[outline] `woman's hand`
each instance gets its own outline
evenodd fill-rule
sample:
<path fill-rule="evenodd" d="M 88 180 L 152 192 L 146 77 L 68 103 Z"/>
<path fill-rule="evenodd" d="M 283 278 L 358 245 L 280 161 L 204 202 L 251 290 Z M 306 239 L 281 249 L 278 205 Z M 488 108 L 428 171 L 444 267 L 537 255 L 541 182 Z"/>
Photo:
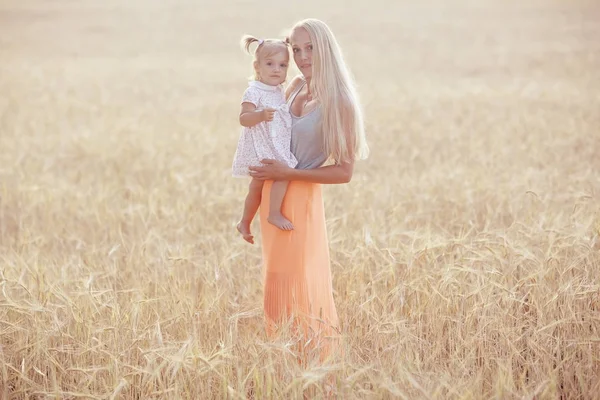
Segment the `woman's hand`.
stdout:
<path fill-rule="evenodd" d="M 283 163 L 279 161 L 271 159 L 264 159 L 260 162 L 264 165 L 262 166 L 249 167 L 251 177 L 260 180 L 273 180 L 278 181 L 285 180 L 289 180 L 290 172 L 294 170 Z"/>

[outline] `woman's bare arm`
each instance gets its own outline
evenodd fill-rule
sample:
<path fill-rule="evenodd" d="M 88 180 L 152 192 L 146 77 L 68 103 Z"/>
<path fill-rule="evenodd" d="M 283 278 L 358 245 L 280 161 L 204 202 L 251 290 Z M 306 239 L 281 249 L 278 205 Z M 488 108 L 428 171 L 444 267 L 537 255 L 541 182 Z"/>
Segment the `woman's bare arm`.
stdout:
<path fill-rule="evenodd" d="M 314 183 L 329 184 L 337 184 L 348 183 L 352 179 L 354 162 L 347 162 L 337 165 L 330 165 L 318 168 L 310 169 L 296 169 L 288 167 L 284 164 L 275 160 L 268 159 L 262 160 L 263 166 L 250 167 L 250 173 L 252 177 L 261 180 L 280 180 L 291 181 L 296 180 Z"/>
<path fill-rule="evenodd" d="M 330 165 L 318 168 L 308 169 L 292 169 L 289 174 L 290 176 L 289 180 L 296 180 L 315 183 L 328 184 L 341 184 L 350 182 L 353 174 L 353 162 L 351 163 L 345 163 L 338 165 Z"/>

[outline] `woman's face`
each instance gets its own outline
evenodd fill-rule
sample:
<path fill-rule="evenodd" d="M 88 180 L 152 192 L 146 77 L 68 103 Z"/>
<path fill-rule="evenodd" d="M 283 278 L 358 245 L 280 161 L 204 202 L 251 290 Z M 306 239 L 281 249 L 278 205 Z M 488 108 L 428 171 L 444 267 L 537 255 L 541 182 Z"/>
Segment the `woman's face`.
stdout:
<path fill-rule="evenodd" d="M 305 78 L 312 78 L 312 56 L 313 46 L 308 33 L 304 28 L 295 28 L 291 34 L 290 39 L 294 60 L 297 66 Z"/>

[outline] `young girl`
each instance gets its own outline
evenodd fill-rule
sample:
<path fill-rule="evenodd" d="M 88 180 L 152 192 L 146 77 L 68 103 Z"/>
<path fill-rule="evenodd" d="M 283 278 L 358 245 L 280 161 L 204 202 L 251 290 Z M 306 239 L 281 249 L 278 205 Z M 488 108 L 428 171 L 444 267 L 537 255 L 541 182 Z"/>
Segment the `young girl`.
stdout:
<path fill-rule="evenodd" d="M 242 38 L 243 48 L 250 54 L 250 47 L 255 41 L 258 45 L 254 52 L 254 80 L 250 82 L 242 98 L 240 117 L 240 123 L 243 127 L 233 162 L 232 171 L 234 177 L 245 177 L 250 176 L 248 166 L 260 166 L 263 159 L 277 159 L 293 169 L 298 162 L 291 152 L 290 147 L 292 122 L 282 86 L 286 78 L 289 60 L 288 44 L 282 40 L 274 39 L 260 39 L 247 35 Z M 242 218 L 236 228 L 249 243 L 254 243 L 250 228 L 251 223 L 260 205 L 263 180 L 252 179 L 246 199 Z M 268 222 L 282 230 L 293 230 L 293 224 L 281 214 L 281 207 L 288 185 L 288 181 L 275 181 L 271 192 Z"/>

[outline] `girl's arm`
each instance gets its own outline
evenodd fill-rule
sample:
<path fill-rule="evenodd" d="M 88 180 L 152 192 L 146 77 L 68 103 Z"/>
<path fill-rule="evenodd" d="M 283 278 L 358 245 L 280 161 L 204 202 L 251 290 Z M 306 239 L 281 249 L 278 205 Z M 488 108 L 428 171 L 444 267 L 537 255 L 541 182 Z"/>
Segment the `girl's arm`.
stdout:
<path fill-rule="evenodd" d="M 327 184 L 337 184 L 348 183 L 352 179 L 354 162 L 347 162 L 337 165 L 330 165 L 318 168 L 310 169 L 296 169 L 288 167 L 284 164 L 278 161 L 270 159 L 262 160 L 263 166 L 249 167 L 251 177 L 261 180 L 275 180 L 292 181 L 296 180 L 314 183 Z"/>
<path fill-rule="evenodd" d="M 240 124 L 245 127 L 251 127 L 256 125 L 264 121 L 272 121 L 275 110 L 271 108 L 266 108 L 261 110 L 257 110 L 255 105 L 248 102 L 243 102 L 241 108 L 241 110 L 239 118 Z"/>

